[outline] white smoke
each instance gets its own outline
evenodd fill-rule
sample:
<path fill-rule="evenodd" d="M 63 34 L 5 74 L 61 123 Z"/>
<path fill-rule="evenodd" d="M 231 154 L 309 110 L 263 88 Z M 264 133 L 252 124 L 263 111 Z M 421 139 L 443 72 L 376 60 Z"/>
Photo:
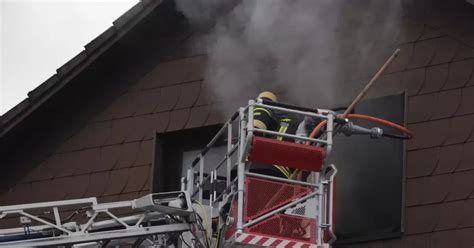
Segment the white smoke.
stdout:
<path fill-rule="evenodd" d="M 364 78 L 383 62 L 373 57 L 375 50 L 380 49 L 386 58 L 393 50 L 386 41 L 397 36 L 400 23 L 400 2 L 396 0 L 236 0 L 229 1 L 212 0 L 176 0 L 178 9 L 196 26 L 206 26 L 208 31 L 208 52 L 209 57 L 207 79 L 216 98 L 224 102 L 229 99 L 229 95 L 240 97 L 253 97 L 258 90 L 268 89 L 276 91 L 287 99 L 295 103 L 313 106 L 318 105 L 330 105 L 348 100 L 340 96 L 350 97 L 350 94 L 338 94 L 344 89 L 344 85 L 357 79 Z"/>

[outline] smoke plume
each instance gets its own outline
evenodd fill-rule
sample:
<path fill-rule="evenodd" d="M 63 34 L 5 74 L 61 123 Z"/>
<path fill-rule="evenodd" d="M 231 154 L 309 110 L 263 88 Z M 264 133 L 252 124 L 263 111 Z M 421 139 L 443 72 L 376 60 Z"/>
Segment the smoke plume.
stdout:
<path fill-rule="evenodd" d="M 220 0 L 176 0 L 178 9 L 187 17 L 191 24 L 206 31 L 208 62 L 207 79 L 211 85 L 212 92 L 218 101 L 226 102 L 231 96 L 254 97 L 259 90 L 268 89 L 276 91 L 287 100 L 301 105 L 318 106 L 326 106 L 347 101 L 355 92 L 343 92 L 348 84 L 365 79 L 376 70 L 394 49 L 394 41 L 400 34 L 400 2 L 396 0 L 243 0 L 224 1 Z M 376 60 L 374 55 L 385 55 Z"/>

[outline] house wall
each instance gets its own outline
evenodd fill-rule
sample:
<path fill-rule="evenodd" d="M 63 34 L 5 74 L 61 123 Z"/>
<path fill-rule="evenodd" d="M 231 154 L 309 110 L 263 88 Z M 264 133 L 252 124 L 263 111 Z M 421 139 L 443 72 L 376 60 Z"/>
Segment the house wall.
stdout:
<path fill-rule="evenodd" d="M 343 73 L 347 76 L 340 85 L 341 102 L 353 96 L 395 48 L 401 47 L 401 54 L 376 85 L 370 96 L 386 95 L 406 90 L 408 95 L 408 126 L 415 134 L 415 138 L 407 142 L 405 221 L 405 233 L 402 238 L 352 245 L 347 247 L 472 247 L 474 240 L 474 78 L 474 7 L 460 0 L 441 3 L 437 1 L 406 1 L 404 7 L 406 11 L 392 39 L 378 44 L 377 49 L 368 59 L 365 71 L 355 74 L 350 71 L 350 65 L 355 58 L 350 56 L 341 59 L 345 64 Z M 111 95 L 103 105 L 103 109 L 95 109 L 85 120 L 83 125 L 72 132 L 46 153 L 45 157 L 22 172 L 17 181 L 0 196 L 0 205 L 95 196 L 104 201 L 131 199 L 149 192 L 151 183 L 153 137 L 154 132 L 163 133 L 220 123 L 227 118 L 219 106 L 223 99 L 214 99 L 211 85 L 206 79 L 206 65 L 208 58 L 206 47 L 202 42 L 200 32 L 188 32 L 184 43 L 177 43 L 176 50 L 161 57 L 151 70 L 126 85 L 123 89 Z M 227 100 L 233 107 L 244 104 L 246 99 L 258 93 L 256 88 L 241 95 L 230 94 Z M 20 159 L 10 159 L 10 166 L 18 168 Z M 40 140 L 34 140 L 32 150 L 44 143 Z M 275 88 L 283 97 L 290 101 L 283 90 Z"/>

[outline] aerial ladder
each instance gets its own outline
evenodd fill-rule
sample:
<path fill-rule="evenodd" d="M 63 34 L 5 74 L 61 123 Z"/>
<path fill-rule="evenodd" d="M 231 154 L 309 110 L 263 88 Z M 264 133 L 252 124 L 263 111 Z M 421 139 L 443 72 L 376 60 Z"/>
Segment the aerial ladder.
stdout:
<path fill-rule="evenodd" d="M 185 176 L 181 178 L 181 190 L 174 192 L 153 193 L 130 201 L 99 203 L 96 198 L 78 199 L 6 206 L 0 206 L 0 220 L 14 217 L 20 219 L 16 228 L 0 229 L 0 247 L 24 246 L 91 247 L 283 247 L 303 247 L 326 248 L 336 240 L 334 225 L 334 202 L 336 166 L 325 162 L 333 147 L 333 137 L 336 132 L 347 134 L 366 134 L 376 138 L 384 136 L 381 128 L 365 128 L 355 125 L 351 120 L 332 110 L 306 108 L 273 102 L 259 98 L 248 102 L 247 106 L 240 108 L 223 126 L 193 161 Z M 279 112 L 317 120 L 319 124 L 315 127 L 317 135 L 308 137 L 257 128 L 253 125 L 254 108 L 264 108 Z M 306 180 L 278 177 L 252 172 L 252 163 L 283 164 L 296 170 L 310 172 Z M 206 163 L 208 153 L 219 144 L 225 143 L 226 150 L 218 163 Z M 409 138 L 411 134 L 402 126 L 397 127 L 408 135 L 399 138 Z M 356 119 L 363 115 L 348 115 Z"/>

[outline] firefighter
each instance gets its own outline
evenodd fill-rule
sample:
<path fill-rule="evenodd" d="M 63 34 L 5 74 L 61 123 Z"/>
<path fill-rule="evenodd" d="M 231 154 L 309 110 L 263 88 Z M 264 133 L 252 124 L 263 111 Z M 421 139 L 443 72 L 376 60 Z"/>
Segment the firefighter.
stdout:
<path fill-rule="evenodd" d="M 276 131 L 280 133 L 284 133 L 295 134 L 299 123 L 296 118 L 288 114 L 284 114 L 278 113 L 267 108 L 259 107 L 254 108 L 254 127 L 267 130 Z M 283 165 L 273 165 L 253 163 L 250 170 L 258 173 L 263 174 L 275 176 L 279 177 L 290 178 L 293 170 Z M 277 98 L 276 95 L 268 91 L 264 91 L 258 95 L 258 98 L 262 98 L 268 101 L 277 102 Z M 277 136 L 276 139 L 281 140 L 288 140 L 281 136 Z"/>

